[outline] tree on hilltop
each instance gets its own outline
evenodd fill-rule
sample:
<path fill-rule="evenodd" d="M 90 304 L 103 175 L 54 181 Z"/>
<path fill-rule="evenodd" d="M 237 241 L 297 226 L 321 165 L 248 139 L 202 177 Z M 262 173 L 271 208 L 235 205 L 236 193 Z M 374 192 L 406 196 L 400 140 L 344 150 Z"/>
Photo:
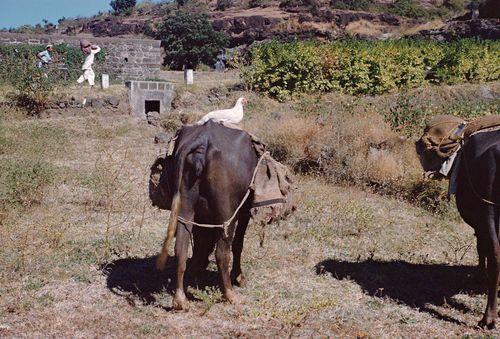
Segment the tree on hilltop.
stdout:
<path fill-rule="evenodd" d="M 136 4 L 136 0 L 111 0 L 110 5 L 113 9 L 116 14 L 124 14 L 131 11 L 135 6 Z"/>
<path fill-rule="evenodd" d="M 201 63 L 211 65 L 215 62 L 218 52 L 228 44 L 228 37 L 223 33 L 214 30 L 206 15 L 202 14 L 191 14 L 179 11 L 168 17 L 159 27 L 157 33 L 157 38 L 160 39 L 165 47 L 165 63 L 174 69 L 182 69 L 184 65 L 189 68 L 195 68 Z"/>

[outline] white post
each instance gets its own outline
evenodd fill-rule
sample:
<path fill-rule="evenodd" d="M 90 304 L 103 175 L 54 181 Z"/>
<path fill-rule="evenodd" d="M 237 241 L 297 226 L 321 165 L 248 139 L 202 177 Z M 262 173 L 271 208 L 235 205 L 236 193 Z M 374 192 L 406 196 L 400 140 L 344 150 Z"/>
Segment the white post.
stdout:
<path fill-rule="evenodd" d="M 108 89 L 109 87 L 109 75 L 107 74 L 102 74 L 101 77 L 101 81 L 102 89 Z"/>
<path fill-rule="evenodd" d="M 185 69 L 184 72 L 184 79 L 186 84 L 188 85 L 192 85 L 194 82 L 194 73 L 192 69 Z"/>

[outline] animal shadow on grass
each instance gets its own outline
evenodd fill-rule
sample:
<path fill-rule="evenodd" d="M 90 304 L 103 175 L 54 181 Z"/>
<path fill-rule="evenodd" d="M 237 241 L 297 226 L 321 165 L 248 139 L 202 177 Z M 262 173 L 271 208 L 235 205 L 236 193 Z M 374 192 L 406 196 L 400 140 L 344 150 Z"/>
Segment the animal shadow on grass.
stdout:
<path fill-rule="evenodd" d="M 465 325 L 461 321 L 440 313 L 429 305 L 440 306 L 446 305 L 462 312 L 476 312 L 465 305 L 451 298 L 455 295 L 461 293 L 472 295 L 483 293 L 482 283 L 478 276 L 478 268 L 470 266 L 450 266 L 438 264 L 414 264 L 402 261 L 392 261 L 388 262 L 369 260 L 358 262 L 351 262 L 331 260 L 326 260 L 317 264 L 315 268 L 317 274 L 324 274 L 328 272 L 336 279 L 350 279 L 356 282 L 368 295 L 382 298 L 387 297 L 395 301 L 431 314 L 438 319 L 458 324 Z"/>
<path fill-rule="evenodd" d="M 130 304 L 134 301 L 130 298 L 131 294 L 146 304 L 157 304 L 155 294 L 165 291 L 170 294 L 174 294 L 175 289 L 176 261 L 175 257 L 169 257 L 166 268 L 163 272 L 158 271 L 155 266 L 157 255 L 143 258 L 133 258 L 119 259 L 103 265 L 101 269 L 107 278 L 107 288 L 112 292 L 118 295 L 126 297 Z M 188 271 L 185 277 L 185 281 L 187 285 L 203 289 L 208 286 L 218 286 L 218 279 L 217 272 L 207 270 L 202 273 L 198 279 L 194 279 L 189 272 L 190 260 L 188 260 Z M 187 292 L 187 297 L 192 300 L 193 296 Z"/>

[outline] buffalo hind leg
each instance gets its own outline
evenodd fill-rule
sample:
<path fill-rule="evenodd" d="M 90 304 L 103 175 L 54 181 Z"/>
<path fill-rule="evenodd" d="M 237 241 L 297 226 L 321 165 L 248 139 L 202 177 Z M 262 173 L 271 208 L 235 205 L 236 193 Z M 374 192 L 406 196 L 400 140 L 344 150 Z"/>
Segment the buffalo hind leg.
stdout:
<path fill-rule="evenodd" d="M 230 264 L 231 248 L 232 237 L 225 238 L 221 235 L 217 241 L 215 253 L 216 260 L 217 264 L 223 287 L 223 295 L 225 299 L 232 303 L 239 303 L 240 299 L 237 294 L 233 289 L 230 276 L 229 268 Z M 231 229 L 235 230 L 234 229 L 234 222 L 229 226 L 228 233 L 232 235 Z"/>
<path fill-rule="evenodd" d="M 250 213 L 244 213 L 239 217 L 232 246 L 233 259 L 233 263 L 231 273 L 231 279 L 232 283 L 241 287 L 244 287 L 246 280 L 242 272 L 241 267 L 241 257 L 243 246 L 245 233 L 249 222 L 250 217 Z"/>
<path fill-rule="evenodd" d="M 176 276 L 177 280 L 176 284 L 177 284 L 174 298 L 172 304 L 174 309 L 179 310 L 184 310 L 188 309 L 188 301 L 185 294 L 184 287 L 184 276 L 186 269 L 187 260 L 188 254 L 188 250 L 190 242 L 190 238 L 192 229 L 192 225 L 185 225 L 179 222 L 178 224 L 176 235 L 175 249 L 175 253 L 177 260 L 177 269 Z M 184 218 L 192 221 L 192 214 Z"/>
<path fill-rule="evenodd" d="M 497 316 L 497 298 L 500 269 L 500 247 L 497 233 L 494 221 L 490 216 L 488 226 L 488 239 L 484 239 L 488 242 L 485 245 L 487 260 L 487 275 L 488 293 L 487 304 L 484 316 L 479 323 L 479 327 L 486 327 L 490 329 L 494 328 Z"/>
<path fill-rule="evenodd" d="M 193 239 L 194 245 L 192 263 L 190 269 L 192 275 L 195 279 L 196 283 L 201 279 L 201 275 L 207 267 L 209 263 L 209 259 L 210 253 L 214 250 L 215 244 L 214 230 L 200 227 L 195 227 L 193 230 Z"/>

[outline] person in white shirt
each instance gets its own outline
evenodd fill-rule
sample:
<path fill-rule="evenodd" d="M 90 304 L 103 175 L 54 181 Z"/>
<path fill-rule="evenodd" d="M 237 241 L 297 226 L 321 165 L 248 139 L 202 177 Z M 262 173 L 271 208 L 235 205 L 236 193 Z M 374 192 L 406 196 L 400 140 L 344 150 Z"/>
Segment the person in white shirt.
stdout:
<path fill-rule="evenodd" d="M 47 45 L 45 50 L 37 54 L 37 59 L 39 60 L 37 64 L 38 68 L 42 68 L 52 62 L 52 58 L 51 54 L 53 50 L 53 46 L 50 44 L 48 45 Z"/>
<path fill-rule="evenodd" d="M 91 89 L 94 85 L 95 81 L 95 74 L 92 68 L 93 62 L 94 64 L 95 54 L 101 51 L 100 47 L 96 45 L 91 45 L 90 41 L 84 40 L 80 40 L 81 49 L 87 56 L 84 63 L 82 67 L 83 73 L 78 79 L 77 82 L 80 86 L 86 79 L 91 87 Z"/>

